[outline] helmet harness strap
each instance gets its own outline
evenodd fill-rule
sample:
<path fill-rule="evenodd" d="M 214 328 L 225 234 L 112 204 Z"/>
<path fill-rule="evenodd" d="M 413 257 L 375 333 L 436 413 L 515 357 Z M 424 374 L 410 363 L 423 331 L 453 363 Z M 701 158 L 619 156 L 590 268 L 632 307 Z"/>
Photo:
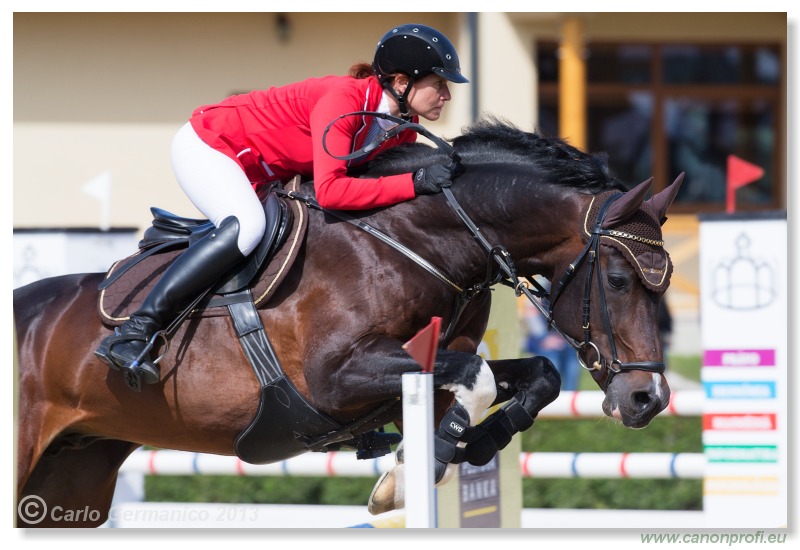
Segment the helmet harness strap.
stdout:
<path fill-rule="evenodd" d="M 408 84 L 405 89 L 402 95 L 399 94 L 390 83 L 396 78 L 396 74 L 394 77 L 386 77 L 380 80 L 383 88 L 390 92 L 393 97 L 397 100 L 401 118 L 405 121 L 409 121 L 413 118 L 408 109 L 407 99 L 415 80 L 409 76 Z"/>

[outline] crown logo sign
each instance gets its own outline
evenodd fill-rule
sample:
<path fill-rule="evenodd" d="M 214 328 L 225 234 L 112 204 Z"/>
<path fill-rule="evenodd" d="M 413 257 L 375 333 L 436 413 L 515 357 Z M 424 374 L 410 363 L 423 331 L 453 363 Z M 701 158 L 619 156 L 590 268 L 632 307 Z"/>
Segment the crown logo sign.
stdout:
<path fill-rule="evenodd" d="M 764 260 L 752 257 L 750 253 L 751 241 L 747 234 L 741 233 L 735 242 L 737 253 L 735 257 L 729 260 L 723 260 L 714 269 L 712 296 L 715 303 L 723 308 L 734 310 L 752 310 L 767 307 L 775 300 L 777 293 L 775 286 L 775 276 L 773 267 Z"/>

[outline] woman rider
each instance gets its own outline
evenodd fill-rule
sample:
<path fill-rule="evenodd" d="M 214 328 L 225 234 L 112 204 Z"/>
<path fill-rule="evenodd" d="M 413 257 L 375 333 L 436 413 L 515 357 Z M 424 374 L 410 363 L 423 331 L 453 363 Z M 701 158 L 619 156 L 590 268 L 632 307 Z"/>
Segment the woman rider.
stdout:
<path fill-rule="evenodd" d="M 359 111 L 377 111 L 417 122 L 421 117 L 435 122 L 451 97 L 448 84 L 469 82 L 461 73 L 458 56 L 451 42 L 439 31 L 424 25 L 407 24 L 391 29 L 379 41 L 372 64 L 355 64 L 348 75 L 313 78 L 289 85 L 232 96 L 219 103 L 198 108 L 174 138 L 171 151 L 174 172 L 181 187 L 197 208 L 217 227 L 215 231 L 193 244 L 171 264 L 136 312 L 113 335 L 106 338 L 94 353 L 114 370 L 120 369 L 148 384 L 160 382 L 160 369 L 150 358 L 147 343 L 188 304 L 254 250 L 266 228 L 265 212 L 257 193 L 259 187 L 300 174 L 313 177 L 317 200 L 323 208 L 346 210 L 368 209 L 392 205 L 421 195 L 437 193 L 453 179 L 451 168 L 439 164 L 410 173 L 370 179 L 347 177 L 348 163 L 325 153 L 321 137 L 329 123 L 344 114 Z M 344 117 L 333 126 L 326 137 L 327 148 L 340 156 L 359 149 L 395 124 L 379 117 Z M 355 162 L 362 162 L 391 147 L 416 140 L 416 133 L 405 130 Z"/>

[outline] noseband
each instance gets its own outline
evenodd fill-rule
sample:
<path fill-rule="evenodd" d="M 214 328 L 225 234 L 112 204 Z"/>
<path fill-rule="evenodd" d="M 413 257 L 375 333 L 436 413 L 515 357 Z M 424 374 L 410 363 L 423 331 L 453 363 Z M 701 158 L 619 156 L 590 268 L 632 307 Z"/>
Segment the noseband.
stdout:
<path fill-rule="evenodd" d="M 618 232 L 602 228 L 602 223 L 611 204 L 623 195 L 616 194 L 609 197 L 601 207 L 590 236 L 589 241 L 577 258 L 569 266 L 559 281 L 557 287 L 550 297 L 547 318 L 550 325 L 558 331 L 576 351 L 580 365 L 588 370 L 602 370 L 602 355 L 597 346 L 591 339 L 590 317 L 591 299 L 591 280 L 595 272 L 604 328 L 609 341 L 612 358 L 611 362 L 607 367 L 608 375 L 603 389 L 606 389 L 615 375 L 625 371 L 640 370 L 663 374 L 666 368 L 664 361 L 622 362 L 618 357 L 615 341 L 608 313 L 600 260 L 600 237 L 606 235 L 620 236 Z M 584 341 L 578 342 L 555 327 L 553 314 L 555 304 L 584 262 L 588 262 L 588 268 L 585 280 L 582 317 L 582 326 L 584 333 Z M 581 352 L 591 347 L 598 357 L 589 367 L 581 356 Z"/>

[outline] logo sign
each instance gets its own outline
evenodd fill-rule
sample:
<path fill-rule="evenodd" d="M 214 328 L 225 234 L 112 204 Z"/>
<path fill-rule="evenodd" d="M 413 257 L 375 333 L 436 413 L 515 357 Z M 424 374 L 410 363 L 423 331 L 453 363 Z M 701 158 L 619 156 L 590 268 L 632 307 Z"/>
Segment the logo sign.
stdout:
<path fill-rule="evenodd" d="M 788 233 L 786 212 L 757 212 L 732 215 L 721 213 L 700 214 L 700 297 L 702 360 L 701 378 L 705 400 L 702 422 L 705 460 L 703 506 L 705 526 L 727 528 L 776 528 L 787 525 L 788 470 L 787 463 L 788 427 L 788 375 L 790 371 L 787 334 L 790 272 L 787 268 Z M 729 165 L 730 191 L 760 177 L 761 170 L 732 157 Z"/>
<path fill-rule="evenodd" d="M 717 307 L 734 311 L 753 311 L 767 308 L 774 303 L 778 295 L 778 289 L 776 285 L 777 269 L 773 259 L 764 258 L 755 255 L 750 251 L 759 247 L 753 245 L 752 238 L 746 233 L 741 233 L 735 241 L 736 256 L 724 259 L 720 258 L 714 267 L 710 293 Z"/>
<path fill-rule="evenodd" d="M 465 462 L 459 466 L 460 492 L 460 509 L 461 515 L 460 528 L 483 528 L 500 527 L 500 466 L 499 457 L 497 453 L 485 466 L 475 466 Z"/>

